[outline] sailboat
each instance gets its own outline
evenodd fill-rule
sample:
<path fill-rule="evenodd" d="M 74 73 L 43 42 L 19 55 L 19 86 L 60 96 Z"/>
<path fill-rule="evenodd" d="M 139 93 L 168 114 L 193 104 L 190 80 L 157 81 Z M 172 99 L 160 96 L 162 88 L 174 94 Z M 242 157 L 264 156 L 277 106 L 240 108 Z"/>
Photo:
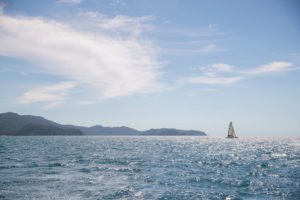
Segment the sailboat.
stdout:
<path fill-rule="evenodd" d="M 228 132 L 227 138 L 237 138 L 237 137 L 234 130 L 232 123 L 233 122 L 230 122 Z"/>

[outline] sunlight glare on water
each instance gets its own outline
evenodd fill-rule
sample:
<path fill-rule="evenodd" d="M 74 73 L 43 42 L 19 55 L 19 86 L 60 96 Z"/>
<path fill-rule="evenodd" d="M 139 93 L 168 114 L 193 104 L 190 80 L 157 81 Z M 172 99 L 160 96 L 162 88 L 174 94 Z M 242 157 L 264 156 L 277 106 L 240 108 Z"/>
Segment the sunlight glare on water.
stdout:
<path fill-rule="evenodd" d="M 86 136 L 72 137 L 56 136 L 28 137 L 0 137 L 0 199 L 233 199 L 299 199 L 300 167 L 299 168 L 300 156 L 300 137 L 259 137 L 232 139 L 205 137 L 101 137 Z"/>

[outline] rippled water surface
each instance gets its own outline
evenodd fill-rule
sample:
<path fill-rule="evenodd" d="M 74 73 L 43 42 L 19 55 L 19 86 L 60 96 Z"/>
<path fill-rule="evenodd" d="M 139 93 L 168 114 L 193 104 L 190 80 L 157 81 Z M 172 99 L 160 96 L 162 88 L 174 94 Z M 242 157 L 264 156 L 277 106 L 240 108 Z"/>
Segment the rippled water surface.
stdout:
<path fill-rule="evenodd" d="M 227 199 L 300 199 L 300 137 L 264 138 L 245 138 L 233 139 L 202 137 L 95 137 L 91 136 L 71 137 L 55 136 L 45 137 L 0 137 L 0 199 Z"/>

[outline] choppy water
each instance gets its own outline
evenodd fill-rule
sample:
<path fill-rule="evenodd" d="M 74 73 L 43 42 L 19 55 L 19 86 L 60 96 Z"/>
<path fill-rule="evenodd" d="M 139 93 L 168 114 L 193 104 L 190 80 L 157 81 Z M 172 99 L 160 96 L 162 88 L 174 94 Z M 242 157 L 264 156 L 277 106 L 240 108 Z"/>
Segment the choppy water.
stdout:
<path fill-rule="evenodd" d="M 199 137 L 95 137 L 91 136 L 69 137 L 58 136 L 42 137 L 0 137 L 0 199 L 227 199 L 300 199 L 300 138 L 244 138 L 234 139 Z"/>

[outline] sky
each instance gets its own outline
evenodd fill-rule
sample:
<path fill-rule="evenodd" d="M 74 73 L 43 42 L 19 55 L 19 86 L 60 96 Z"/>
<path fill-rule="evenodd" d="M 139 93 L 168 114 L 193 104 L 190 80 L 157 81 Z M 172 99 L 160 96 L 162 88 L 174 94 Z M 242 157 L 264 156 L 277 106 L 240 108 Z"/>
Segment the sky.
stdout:
<path fill-rule="evenodd" d="M 300 136 L 300 2 L 296 0 L 226 0 L 51 0 L 46 1 L 34 0 L 0 0 L 0 112 L 15 112 L 21 114 L 39 115 L 59 123 L 89 126 L 97 125 L 108 126 L 127 126 L 140 130 L 146 130 L 152 128 L 173 128 L 204 131 L 210 136 L 225 136 L 231 120 L 238 136 Z"/>

